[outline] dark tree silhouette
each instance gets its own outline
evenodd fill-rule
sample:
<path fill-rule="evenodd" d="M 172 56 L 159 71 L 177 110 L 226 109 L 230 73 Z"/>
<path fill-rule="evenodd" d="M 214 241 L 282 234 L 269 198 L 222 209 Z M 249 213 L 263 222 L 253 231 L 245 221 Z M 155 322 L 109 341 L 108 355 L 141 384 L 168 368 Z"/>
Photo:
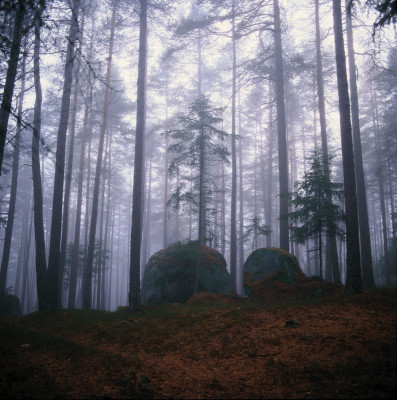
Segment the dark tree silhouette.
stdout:
<path fill-rule="evenodd" d="M 2 172 L 2 166 L 8 126 L 9 117 L 11 112 L 11 108 L 14 90 L 21 45 L 23 33 L 23 25 L 24 19 L 27 9 L 26 0 L 19 0 L 17 4 L 13 30 L 13 36 L 7 70 L 0 109 L 0 176 Z"/>
<path fill-rule="evenodd" d="M 139 47 L 138 73 L 137 88 L 137 109 L 135 151 L 132 216 L 130 251 L 130 272 L 129 295 L 129 309 L 132 311 L 140 307 L 140 260 L 141 252 L 143 208 L 144 182 L 144 150 L 146 123 L 146 97 L 147 67 L 147 0 L 140 0 L 140 24 Z"/>
<path fill-rule="evenodd" d="M 350 118 L 350 106 L 347 77 L 342 23 L 341 4 L 341 0 L 333 0 L 334 39 L 335 43 L 339 105 L 340 124 L 342 151 L 346 218 L 346 290 L 349 292 L 362 292 L 362 286 L 360 264 L 360 253 L 356 187 L 355 172 L 355 163 L 353 149 L 352 134 L 352 130 Z"/>
<path fill-rule="evenodd" d="M 282 216 L 288 215 L 288 160 L 287 149 L 286 124 L 284 90 L 284 85 L 282 45 L 281 31 L 280 10 L 278 0 L 273 0 L 274 26 L 275 60 L 275 78 L 277 110 L 278 153 L 279 171 L 280 210 L 280 233 L 280 248 L 289 251 L 289 238 L 288 219 Z"/>

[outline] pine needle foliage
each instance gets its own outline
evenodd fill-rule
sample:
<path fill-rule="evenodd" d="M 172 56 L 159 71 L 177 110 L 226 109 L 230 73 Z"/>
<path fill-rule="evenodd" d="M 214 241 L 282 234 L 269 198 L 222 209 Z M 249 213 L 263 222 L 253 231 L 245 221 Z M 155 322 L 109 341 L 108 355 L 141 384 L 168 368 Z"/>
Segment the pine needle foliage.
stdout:
<path fill-rule="evenodd" d="M 316 237 L 319 233 L 332 229 L 337 236 L 344 237 L 344 231 L 339 227 L 338 222 L 344 221 L 345 216 L 342 208 L 338 205 L 328 201 L 329 198 L 339 200 L 343 200 L 343 184 L 333 182 L 328 178 L 326 172 L 329 167 L 329 163 L 331 156 L 326 157 L 321 151 L 314 151 L 312 155 L 307 158 L 310 164 L 309 168 L 305 173 L 301 179 L 296 182 L 294 186 L 296 190 L 290 194 L 290 205 L 294 206 L 294 211 L 289 213 L 293 238 L 297 243 L 303 243 L 309 239 Z"/>
<path fill-rule="evenodd" d="M 314 239 L 317 244 L 317 250 L 319 251 L 320 271 L 322 277 L 322 238 L 328 232 L 332 232 L 337 236 L 344 238 L 345 234 L 339 223 L 345 221 L 345 215 L 343 209 L 336 202 L 329 201 L 334 199 L 339 201 L 343 199 L 343 184 L 332 182 L 329 177 L 330 161 L 333 157 L 324 155 L 321 151 L 315 150 L 307 159 L 309 162 L 309 168 L 304 174 L 302 178 L 295 183 L 295 192 L 289 194 L 289 202 L 293 209 L 288 215 L 293 240 L 298 243 L 304 243 L 310 239 Z"/>
<path fill-rule="evenodd" d="M 198 96 L 188 107 L 187 113 L 178 118 L 178 125 L 176 129 L 168 130 L 165 134 L 172 138 L 173 142 L 169 147 L 168 151 L 173 157 L 169 167 L 169 175 L 177 178 L 177 184 L 170 198 L 170 202 L 175 208 L 184 210 L 201 215 L 202 232 L 204 236 L 207 223 L 206 219 L 211 215 L 209 205 L 214 196 L 218 191 L 214 177 L 215 166 L 220 162 L 229 163 L 229 151 L 226 145 L 231 136 L 220 128 L 222 120 L 221 116 L 222 109 L 212 106 L 210 100 L 204 96 Z"/>

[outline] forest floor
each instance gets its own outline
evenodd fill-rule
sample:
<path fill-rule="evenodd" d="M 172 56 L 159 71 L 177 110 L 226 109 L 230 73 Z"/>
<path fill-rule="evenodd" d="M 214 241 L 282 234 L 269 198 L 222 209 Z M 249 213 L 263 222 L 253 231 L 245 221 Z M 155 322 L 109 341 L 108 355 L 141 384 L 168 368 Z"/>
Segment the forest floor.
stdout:
<path fill-rule="evenodd" d="M 231 297 L 198 295 L 187 304 L 174 304 L 157 307 L 143 307 L 139 312 L 131 313 L 124 309 L 114 312 L 63 310 L 52 313 L 34 313 L 26 316 L 0 320 L 0 398 L 252 398 L 308 398 L 334 398 L 361 399 L 396 398 L 396 289 L 375 289 L 356 295 L 345 295 L 341 289 L 336 293 L 314 297 L 287 296 L 265 301 L 241 299 Z"/>

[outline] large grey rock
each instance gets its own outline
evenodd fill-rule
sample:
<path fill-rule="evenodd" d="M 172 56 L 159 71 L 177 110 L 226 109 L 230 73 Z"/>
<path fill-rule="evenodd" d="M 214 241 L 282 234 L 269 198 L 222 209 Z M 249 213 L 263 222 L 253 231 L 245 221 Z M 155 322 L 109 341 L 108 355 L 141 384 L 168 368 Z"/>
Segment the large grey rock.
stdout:
<path fill-rule="evenodd" d="M 21 316 L 21 307 L 19 298 L 17 296 L 10 294 L 6 294 L 3 299 L 0 299 L 0 317 L 14 317 Z"/>
<path fill-rule="evenodd" d="M 194 294 L 194 288 L 196 276 L 196 270 L 198 253 L 197 242 L 189 242 L 185 244 L 178 244 L 159 251 L 150 258 L 145 269 L 142 283 L 141 298 L 142 304 L 149 304 L 156 305 L 176 302 L 180 303 L 185 302 Z M 212 248 L 202 245 L 201 250 L 198 288 L 198 292 L 209 292 L 221 294 L 230 294 L 232 289 L 230 276 L 226 268 L 226 262 L 223 256 L 219 252 Z"/>
<path fill-rule="evenodd" d="M 281 249 L 269 247 L 270 248 L 260 248 L 250 254 L 244 265 L 244 287 L 245 291 L 248 296 L 253 295 L 261 296 L 262 292 L 268 288 L 273 288 L 277 281 L 277 286 L 284 285 L 294 287 L 297 279 L 303 278 L 304 275 L 295 256 Z"/>

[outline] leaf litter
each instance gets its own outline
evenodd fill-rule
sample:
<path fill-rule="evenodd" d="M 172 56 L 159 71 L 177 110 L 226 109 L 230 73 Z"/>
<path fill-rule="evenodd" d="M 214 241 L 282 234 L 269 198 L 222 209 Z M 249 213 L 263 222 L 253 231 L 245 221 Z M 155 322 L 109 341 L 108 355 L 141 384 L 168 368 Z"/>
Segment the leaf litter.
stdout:
<path fill-rule="evenodd" d="M 396 391 L 396 291 L 374 289 L 351 297 L 338 290 L 315 299 L 299 298 L 293 293 L 262 300 L 242 299 L 232 296 L 200 294 L 185 304 L 173 304 L 156 307 L 145 307 L 133 314 L 125 310 L 109 313 L 95 311 L 63 310 L 42 316 L 38 314 L 0 321 L 1 349 L 0 397 L 22 398 L 281 398 L 394 398 Z"/>

